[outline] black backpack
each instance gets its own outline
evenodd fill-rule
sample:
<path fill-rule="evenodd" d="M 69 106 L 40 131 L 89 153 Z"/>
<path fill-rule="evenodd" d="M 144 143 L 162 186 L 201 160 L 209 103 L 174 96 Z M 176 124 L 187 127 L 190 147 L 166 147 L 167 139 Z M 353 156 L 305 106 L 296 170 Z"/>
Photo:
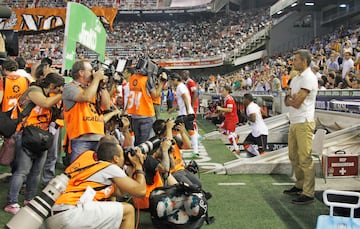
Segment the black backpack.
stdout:
<path fill-rule="evenodd" d="M 208 217 L 208 195 L 200 188 L 196 186 L 191 186 L 185 183 L 180 183 L 170 186 L 158 187 L 151 192 L 149 199 L 150 205 L 149 209 L 151 214 L 151 218 L 154 226 L 160 229 L 197 229 L 201 227 L 205 221 L 209 224 L 214 222 L 214 217 Z"/>

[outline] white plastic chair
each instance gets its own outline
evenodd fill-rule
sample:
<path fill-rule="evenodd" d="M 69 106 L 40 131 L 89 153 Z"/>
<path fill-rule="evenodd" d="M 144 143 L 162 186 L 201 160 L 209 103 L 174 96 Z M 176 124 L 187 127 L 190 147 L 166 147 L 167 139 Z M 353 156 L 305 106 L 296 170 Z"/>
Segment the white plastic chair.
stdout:
<path fill-rule="evenodd" d="M 325 184 L 326 182 L 326 178 L 323 170 L 322 163 L 322 157 L 324 142 L 325 137 L 326 133 L 326 130 L 322 129 L 317 129 L 313 138 L 312 150 L 311 152 L 312 156 L 318 159 L 319 160 L 320 168 L 322 176 L 324 178 Z"/>
<path fill-rule="evenodd" d="M 323 192 L 323 200 L 326 205 L 330 207 L 330 215 L 320 215 L 317 220 L 316 229 L 324 229 L 322 228 L 331 229 L 347 228 L 351 229 L 360 228 L 360 218 L 354 218 L 354 210 L 360 207 L 360 193 L 356 192 L 331 190 L 330 189 Z M 328 200 L 328 195 L 347 196 L 357 197 L 357 203 L 350 203 L 331 201 Z M 334 207 L 350 208 L 350 217 L 334 216 Z"/>

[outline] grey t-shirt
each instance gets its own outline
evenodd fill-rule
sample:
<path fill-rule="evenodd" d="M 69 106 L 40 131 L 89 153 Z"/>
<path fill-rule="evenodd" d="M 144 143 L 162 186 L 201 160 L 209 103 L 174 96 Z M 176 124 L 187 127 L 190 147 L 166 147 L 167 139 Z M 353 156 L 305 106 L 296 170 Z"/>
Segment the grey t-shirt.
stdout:
<path fill-rule="evenodd" d="M 70 110 L 75 104 L 76 103 L 75 98 L 81 91 L 81 90 L 78 86 L 79 84 L 75 82 L 73 83 L 68 83 L 64 85 L 64 89 L 62 94 L 63 102 L 64 106 L 66 111 Z"/>
<path fill-rule="evenodd" d="M 109 179 L 117 177 L 122 178 L 127 176 L 123 170 L 118 166 L 114 164 L 107 167 L 89 177 L 87 180 L 104 184 L 109 185 L 113 182 Z"/>

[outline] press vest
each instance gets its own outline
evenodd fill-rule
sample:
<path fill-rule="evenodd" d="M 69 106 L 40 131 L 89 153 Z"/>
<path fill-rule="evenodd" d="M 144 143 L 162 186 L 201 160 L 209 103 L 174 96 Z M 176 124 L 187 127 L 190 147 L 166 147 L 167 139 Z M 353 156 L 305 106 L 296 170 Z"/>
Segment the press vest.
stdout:
<path fill-rule="evenodd" d="M 148 209 L 149 207 L 149 198 L 151 193 L 155 188 L 164 186 L 162 180 L 161 176 L 159 172 L 160 171 L 156 171 L 155 175 L 153 179 L 153 184 L 151 185 L 146 184 L 146 193 L 145 197 L 141 198 L 138 198 L 134 197 L 133 200 L 134 207 L 140 209 Z"/>
<path fill-rule="evenodd" d="M 25 120 L 24 127 L 32 125 L 36 126 L 44 130 L 48 130 L 51 119 L 51 111 L 50 109 L 41 107 L 36 105 L 31 111 L 28 117 L 24 118 Z"/>
<path fill-rule="evenodd" d="M 170 173 L 175 173 L 173 172 L 179 171 L 185 169 L 185 165 L 182 157 L 181 154 L 180 150 L 177 144 L 176 144 L 174 145 L 173 146 L 173 152 L 174 164 L 175 164 L 174 168 L 170 170 Z"/>
<path fill-rule="evenodd" d="M 67 187 L 64 193 L 60 195 L 54 204 L 61 204 L 76 205 L 88 186 L 89 186 L 96 191 L 93 201 L 98 201 L 106 199 L 110 197 L 114 191 L 114 185 L 108 185 L 96 182 L 86 180 L 94 174 L 107 167 L 113 163 L 101 161 L 97 161 L 94 151 L 89 150 L 81 154 L 70 166 L 66 168 L 65 173 L 70 175 L 70 179 Z"/>
<path fill-rule="evenodd" d="M 146 89 L 147 76 L 139 75 L 140 74 L 135 74 L 131 76 L 129 81 L 130 91 L 128 99 L 128 114 L 135 114 L 135 115 L 151 117 L 155 115 L 155 113 L 153 105 L 153 101 L 151 95 L 149 95 Z"/>
<path fill-rule="evenodd" d="M 67 134 L 70 140 L 74 139 L 82 135 L 87 134 L 95 134 L 104 135 L 104 122 L 103 115 L 98 113 L 96 109 L 96 96 L 94 96 L 90 102 L 76 102 L 74 106 L 69 110 L 64 109 L 64 119 L 66 126 Z M 80 90 L 84 90 L 80 87 L 79 85 Z"/>
<path fill-rule="evenodd" d="M 13 109 L 11 116 L 12 119 L 16 119 L 18 116 L 18 114 L 14 108 L 16 107 L 18 99 L 27 89 L 29 85 L 28 80 L 24 77 L 19 76 L 15 75 L 11 75 L 13 76 L 8 76 L 4 78 L 4 83 L 5 85 L 3 98 L 2 102 L 2 106 L 1 108 L 4 113 Z"/>

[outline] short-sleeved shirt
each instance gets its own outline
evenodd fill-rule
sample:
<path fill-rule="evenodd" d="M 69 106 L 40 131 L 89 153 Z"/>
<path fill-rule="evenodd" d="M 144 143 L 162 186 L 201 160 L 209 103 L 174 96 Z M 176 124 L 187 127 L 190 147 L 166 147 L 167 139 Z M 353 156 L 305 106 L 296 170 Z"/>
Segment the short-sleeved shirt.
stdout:
<path fill-rule="evenodd" d="M 272 82 L 272 91 L 275 92 L 281 91 L 281 83 L 279 79 L 278 78 L 274 78 Z"/>
<path fill-rule="evenodd" d="M 196 92 L 197 92 L 198 88 L 197 89 L 197 85 L 195 81 L 189 78 L 188 78 L 186 82 L 186 85 L 190 93 L 191 100 L 193 100 L 193 93 Z M 194 107 L 197 108 L 198 106 L 198 98 L 197 98 L 194 104 Z"/>
<path fill-rule="evenodd" d="M 235 101 L 231 95 L 227 95 L 224 100 L 224 107 L 233 110 L 230 112 L 224 112 L 225 119 L 233 121 L 237 123 L 238 122 L 238 118 L 236 105 Z"/>
<path fill-rule="evenodd" d="M 194 111 L 191 105 L 191 99 L 189 91 L 187 87 L 182 83 L 181 83 L 177 86 L 176 90 L 176 94 L 177 104 L 179 108 L 179 115 L 183 115 L 194 114 Z M 183 93 L 187 98 L 189 103 L 189 113 L 187 113 L 185 103 L 182 97 Z"/>
<path fill-rule="evenodd" d="M 81 91 L 79 87 L 77 86 L 81 85 L 75 81 L 72 82 L 74 83 L 68 83 L 64 85 L 64 89 L 62 95 L 63 100 L 64 104 L 65 110 L 70 110 L 75 104 L 76 103 L 75 98 Z"/>
<path fill-rule="evenodd" d="M 344 58 L 342 65 L 343 65 L 342 74 L 342 76 L 343 80 L 346 76 L 346 75 L 351 69 L 352 68 L 354 67 L 354 62 L 351 58 L 347 60 Z"/>
<path fill-rule="evenodd" d="M 298 109 L 291 106 L 289 108 L 289 115 L 290 123 L 303 123 L 307 121 L 312 123 L 314 120 L 315 107 L 316 97 L 318 89 L 318 82 L 317 78 L 309 67 L 299 75 L 295 77 L 291 80 L 290 86 L 291 90 L 291 94 L 296 94 L 302 89 L 308 90 L 309 93 L 301 105 Z"/>
<path fill-rule="evenodd" d="M 262 117 L 261 110 L 261 109 L 256 103 L 252 102 L 247 106 L 246 111 L 247 116 L 250 116 L 251 114 L 255 114 L 256 118 L 255 117 L 255 122 L 251 122 L 252 132 L 251 132 L 254 137 L 258 137 L 261 135 L 268 135 L 268 129 Z"/>
<path fill-rule="evenodd" d="M 107 185 L 111 185 L 112 183 L 111 179 L 114 178 L 122 178 L 127 176 L 123 169 L 122 169 L 118 166 L 114 164 L 103 169 L 89 177 L 87 180 L 91 181 L 96 182 Z"/>

